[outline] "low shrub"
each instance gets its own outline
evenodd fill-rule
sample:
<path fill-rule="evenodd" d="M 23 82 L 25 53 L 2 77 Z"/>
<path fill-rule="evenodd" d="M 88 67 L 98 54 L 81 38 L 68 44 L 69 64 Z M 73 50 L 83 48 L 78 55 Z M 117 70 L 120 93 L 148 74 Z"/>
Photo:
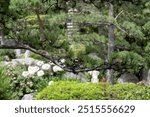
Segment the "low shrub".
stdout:
<path fill-rule="evenodd" d="M 1 49 L 0 52 L 0 61 L 4 61 L 5 60 L 5 56 L 8 56 L 8 58 L 13 59 L 15 58 L 15 54 L 14 50 L 10 49 Z"/>
<path fill-rule="evenodd" d="M 103 91 L 101 90 L 105 90 L 103 89 L 105 88 L 100 85 L 96 84 L 90 84 L 82 83 L 75 81 L 59 81 L 57 82 L 56 82 L 49 86 L 44 89 L 44 90 L 37 94 L 37 99 L 41 99 L 48 100 L 52 99 L 61 100 L 61 99 L 66 100 L 72 99 L 72 100 L 89 99 L 98 98 L 102 98 L 103 100 L 104 95 L 105 95 Z"/>
<path fill-rule="evenodd" d="M 149 100 L 150 98 L 150 87 L 146 86 L 142 86 L 131 83 L 127 84 L 121 84 L 111 85 L 108 87 L 107 88 L 107 92 L 108 96 L 110 99 L 125 100 Z"/>
<path fill-rule="evenodd" d="M 121 84 L 111 85 L 107 83 L 99 83 L 95 84 L 87 83 L 82 83 L 74 81 L 57 81 L 59 82 L 55 82 L 51 85 L 47 87 L 40 92 L 36 95 L 36 99 L 41 100 L 149 100 L 150 98 L 150 87 L 141 86 L 134 84 Z"/>
<path fill-rule="evenodd" d="M 6 67 L 5 76 L 9 77 L 10 81 L 10 84 L 9 84 L 11 88 L 9 89 L 13 92 L 11 96 L 11 99 L 17 99 L 17 100 L 22 98 L 24 94 L 33 93 L 39 92 L 40 91 L 47 86 L 48 86 L 48 84 L 49 80 L 50 82 L 49 77 L 45 76 L 41 77 L 39 77 L 35 75 L 27 77 L 23 77 L 22 74 L 23 71 L 26 71 L 27 68 L 24 66 L 19 66 L 15 67 Z"/>
<path fill-rule="evenodd" d="M 9 77 L 5 75 L 5 69 L 4 68 L 0 68 L 0 100 L 6 100 L 11 99 L 12 91 L 9 89 L 11 89 L 10 82 L 10 78 Z"/>

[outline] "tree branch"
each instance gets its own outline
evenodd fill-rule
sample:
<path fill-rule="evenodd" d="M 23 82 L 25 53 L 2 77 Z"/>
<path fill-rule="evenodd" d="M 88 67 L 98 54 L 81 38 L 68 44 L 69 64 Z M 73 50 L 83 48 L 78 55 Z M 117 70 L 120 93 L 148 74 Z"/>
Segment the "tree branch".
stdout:
<path fill-rule="evenodd" d="M 56 57 L 54 57 L 46 53 L 45 53 L 41 50 L 35 49 L 35 48 L 28 45 L 29 44 L 24 44 L 23 42 L 19 42 L 11 39 L 10 40 L 6 40 L 6 38 L 4 44 L 0 44 L 0 49 L 24 49 L 32 51 L 32 52 L 37 54 L 49 60 L 55 64 L 56 65 L 60 67 L 65 71 L 76 73 L 76 74 L 80 72 L 86 72 L 94 70 L 101 71 L 106 71 L 108 69 L 114 69 L 116 71 L 124 69 L 129 69 L 131 67 L 133 66 L 128 66 L 129 68 L 125 68 L 127 67 L 125 66 L 120 63 L 119 64 L 117 63 L 109 63 L 105 62 L 101 65 L 100 65 L 93 67 L 89 68 L 85 67 L 80 67 L 80 63 L 78 66 L 74 67 L 65 65 L 66 64 L 61 63 L 60 58 Z"/>
<path fill-rule="evenodd" d="M 116 21 L 117 19 L 123 12 L 123 9 L 115 18 Z"/>
<path fill-rule="evenodd" d="M 49 60 L 60 67 L 64 70 L 66 71 L 75 73 L 84 72 L 95 70 L 99 70 L 98 71 L 107 69 L 111 66 L 109 66 L 105 64 L 101 66 L 98 66 L 90 68 L 83 68 L 79 67 L 75 68 L 67 66 L 66 65 L 61 63 L 60 60 L 60 58 L 56 57 L 52 57 L 52 56 L 46 53 L 42 53 L 44 52 L 41 50 L 36 49 L 28 45 L 21 42 L 17 42 L 17 41 L 10 39 L 12 40 L 6 40 L 5 38 L 5 42 L 4 44 L 0 44 L 0 49 L 24 49 L 32 51 L 32 52 L 37 54 Z"/>

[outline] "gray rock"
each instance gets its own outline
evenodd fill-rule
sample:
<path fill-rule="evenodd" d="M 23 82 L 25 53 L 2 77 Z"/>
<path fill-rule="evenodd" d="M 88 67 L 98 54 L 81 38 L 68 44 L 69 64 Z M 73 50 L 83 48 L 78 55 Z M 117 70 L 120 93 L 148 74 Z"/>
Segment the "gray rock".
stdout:
<path fill-rule="evenodd" d="M 34 97 L 34 93 L 29 93 L 31 94 L 25 94 L 22 98 L 21 100 L 33 100 Z"/>
<path fill-rule="evenodd" d="M 146 81 L 150 81 L 150 70 L 142 70 L 141 77 L 141 79 Z"/>
<path fill-rule="evenodd" d="M 69 79 L 78 80 L 82 82 L 88 82 L 88 80 L 85 75 L 86 74 L 82 73 L 75 74 L 71 72 L 67 72 L 62 76 L 65 78 Z"/>
<path fill-rule="evenodd" d="M 12 66 L 13 64 L 18 65 L 25 65 L 29 66 L 32 65 L 36 65 L 39 60 L 38 60 L 31 58 L 27 58 L 23 59 L 12 59 L 11 64 L 12 62 Z"/>
<path fill-rule="evenodd" d="M 126 83 L 138 83 L 139 81 L 139 80 L 135 75 L 128 73 L 124 73 L 126 74 L 121 75 L 119 79 L 118 78 L 118 83 L 123 83 L 121 84 Z"/>
<path fill-rule="evenodd" d="M 16 56 L 17 58 L 21 58 L 22 56 L 22 54 L 21 49 L 17 49 L 15 50 Z"/>
<path fill-rule="evenodd" d="M 137 83 L 139 85 L 146 86 L 150 86 L 150 81 L 147 81 L 143 80 Z"/>
<path fill-rule="evenodd" d="M 31 54 L 31 51 L 27 50 L 26 50 L 24 54 L 25 58 L 29 58 Z"/>
<path fill-rule="evenodd" d="M 12 65 L 14 63 L 17 64 L 15 63 L 22 65 L 32 65 L 34 63 L 34 59 L 30 58 L 25 58 L 27 59 L 12 59 L 11 63 L 12 61 Z"/>

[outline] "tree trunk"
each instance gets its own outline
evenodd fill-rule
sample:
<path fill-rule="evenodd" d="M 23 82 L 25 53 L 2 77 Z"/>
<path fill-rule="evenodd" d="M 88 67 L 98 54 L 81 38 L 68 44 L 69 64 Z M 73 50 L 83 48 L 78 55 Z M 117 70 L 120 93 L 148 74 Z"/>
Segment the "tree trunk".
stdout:
<path fill-rule="evenodd" d="M 0 44 L 3 45 L 4 43 L 4 38 L 3 29 L 3 25 L 4 24 L 0 23 Z"/>
<path fill-rule="evenodd" d="M 110 58 L 112 54 L 114 51 L 114 37 L 115 39 L 114 32 L 114 26 L 112 22 L 113 21 L 108 22 L 110 23 L 108 29 L 108 54 L 107 58 L 108 62 L 110 62 Z M 107 72 L 106 76 L 107 80 L 107 82 L 108 82 L 112 84 L 114 83 L 113 74 L 114 70 L 113 72 L 113 69 L 108 69 Z M 113 17 L 114 11 L 113 5 L 110 1 L 109 6 L 109 17 Z"/>

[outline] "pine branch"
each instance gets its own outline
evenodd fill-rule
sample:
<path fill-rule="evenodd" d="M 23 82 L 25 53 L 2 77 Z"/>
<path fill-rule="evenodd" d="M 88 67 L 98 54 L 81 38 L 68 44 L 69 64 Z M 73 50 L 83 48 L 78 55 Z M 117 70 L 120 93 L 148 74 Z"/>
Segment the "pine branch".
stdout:
<path fill-rule="evenodd" d="M 105 62 L 101 65 L 89 68 L 85 67 L 80 67 L 80 63 L 79 65 L 75 67 L 71 66 L 67 66 L 59 61 L 62 59 L 58 57 L 54 57 L 46 53 L 45 53 L 41 50 L 36 49 L 28 45 L 21 42 L 18 42 L 14 40 L 8 40 L 6 41 L 5 39 L 5 43 L 3 44 L 4 45 L 0 44 L 0 49 L 24 49 L 32 51 L 32 52 L 37 54 L 49 60 L 60 67 L 64 70 L 70 72 L 76 73 L 76 74 L 80 72 L 86 72 L 94 70 L 101 71 L 106 71 L 108 69 L 115 69 L 113 70 L 118 71 L 122 69 L 130 69 L 128 68 L 133 67 L 131 66 L 125 67 L 125 65 L 123 65 L 120 63 L 114 62 L 116 63 L 109 63 Z"/>

